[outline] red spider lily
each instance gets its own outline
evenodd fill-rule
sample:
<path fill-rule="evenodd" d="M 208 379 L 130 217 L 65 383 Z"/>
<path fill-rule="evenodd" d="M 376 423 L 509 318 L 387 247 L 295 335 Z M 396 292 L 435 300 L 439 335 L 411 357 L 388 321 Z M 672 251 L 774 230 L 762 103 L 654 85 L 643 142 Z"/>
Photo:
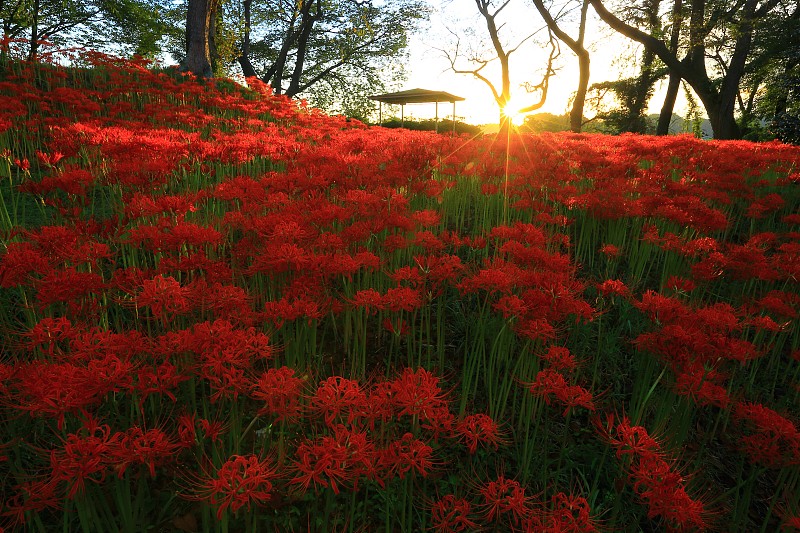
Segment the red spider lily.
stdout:
<path fill-rule="evenodd" d="M 634 488 L 649 505 L 648 518 L 660 516 L 682 529 L 697 530 L 707 530 L 708 525 L 704 516 L 706 512 L 702 502 L 692 499 L 681 485 L 685 479 L 672 469 L 665 460 L 657 456 L 643 456 L 633 463 L 631 470 L 631 475 L 634 480 Z"/>
<path fill-rule="evenodd" d="M 613 415 L 608 415 L 606 426 L 598 426 L 599 433 L 616 448 L 617 457 L 630 456 L 632 460 L 629 468 L 634 489 L 647 503 L 649 508 L 648 517 L 662 516 L 672 525 L 680 529 L 697 530 L 704 530 L 708 528 L 706 517 L 707 512 L 702 502 L 692 499 L 684 489 L 685 477 L 675 470 L 665 458 L 658 442 L 641 426 L 631 426 L 629 418 L 623 417 L 615 426 Z"/>
<path fill-rule="evenodd" d="M 171 277 L 157 276 L 152 279 L 144 281 L 142 286 L 142 290 L 136 298 L 138 307 L 149 307 L 151 312 L 156 319 L 166 318 L 166 314 L 182 314 L 188 311 L 191 305 L 189 299 L 189 289 L 181 286 L 180 282 Z"/>
<path fill-rule="evenodd" d="M 433 227 L 438 226 L 441 222 L 441 214 L 433 210 L 427 209 L 413 212 L 411 216 L 416 223 L 423 227 Z"/>
<path fill-rule="evenodd" d="M 598 426 L 599 433 L 613 445 L 617 449 L 616 454 L 619 459 L 622 455 L 643 456 L 648 456 L 660 453 L 660 447 L 657 441 L 651 437 L 645 428 L 641 426 L 632 426 L 630 421 L 627 417 L 623 417 L 619 422 L 615 424 L 615 417 L 608 414 L 605 426 Z"/>
<path fill-rule="evenodd" d="M 403 266 L 394 271 L 389 276 L 395 283 L 400 284 L 403 282 L 407 282 L 412 287 L 418 287 L 424 280 L 419 267 Z"/>
<path fill-rule="evenodd" d="M 60 508 L 63 495 L 58 492 L 58 482 L 52 478 L 41 480 L 28 481 L 14 487 L 16 493 L 4 502 L 0 515 L 11 519 L 11 527 L 27 524 L 27 517 L 46 510 L 56 510 Z"/>
<path fill-rule="evenodd" d="M 382 295 L 374 289 L 368 288 L 356 292 L 350 300 L 350 303 L 357 308 L 363 308 L 369 314 L 373 314 L 384 308 Z"/>
<path fill-rule="evenodd" d="M 81 299 L 92 294 L 98 295 L 106 288 L 101 275 L 91 272 L 81 272 L 71 266 L 61 270 L 52 270 L 44 275 L 36 284 L 37 288 L 37 303 L 42 310 L 55 303 L 67 303 Z"/>
<path fill-rule="evenodd" d="M 284 366 L 277 369 L 269 369 L 256 380 L 250 393 L 252 398 L 265 404 L 258 411 L 259 415 L 269 415 L 279 421 L 294 421 L 299 418 L 301 410 L 300 400 L 305 380 L 295 376 L 295 370 Z"/>
<path fill-rule="evenodd" d="M 724 384 L 724 377 L 714 370 L 706 368 L 697 362 L 686 364 L 683 371 L 676 376 L 674 388 L 678 394 L 691 397 L 699 405 L 714 405 L 723 409 L 729 406 L 732 400 Z"/>
<path fill-rule="evenodd" d="M 79 335 L 80 328 L 74 327 L 71 321 L 67 317 L 52 318 L 46 317 L 41 320 L 24 335 L 28 340 L 25 346 L 28 350 L 33 351 L 39 350 L 51 358 L 56 355 L 63 355 L 64 351 L 68 351 L 67 345 Z"/>
<path fill-rule="evenodd" d="M 411 332 L 411 328 L 407 321 L 403 320 L 399 321 L 398 327 L 395 327 L 395 323 L 392 319 L 387 317 L 383 320 L 382 324 L 385 329 L 390 333 L 398 337 L 403 337 L 409 335 Z"/>
<path fill-rule="evenodd" d="M 538 372 L 534 382 L 528 385 L 529 390 L 533 395 L 543 397 L 546 403 L 550 405 L 551 397 L 555 397 L 558 401 L 566 406 L 563 416 L 566 416 L 570 409 L 574 407 L 583 407 L 591 411 L 595 410 L 592 393 L 577 385 L 569 385 L 562 374 L 552 369 L 545 369 Z"/>
<path fill-rule="evenodd" d="M 606 257 L 610 259 L 614 259 L 620 257 L 621 253 L 620 249 L 616 246 L 611 244 L 605 244 L 600 248 L 599 252 L 606 256 Z"/>
<path fill-rule="evenodd" d="M 800 529 L 800 515 L 796 515 L 792 516 L 784 517 L 781 527 L 781 531 L 795 531 Z"/>
<path fill-rule="evenodd" d="M 798 464 L 800 453 L 800 432 L 792 421 L 773 410 L 761 404 L 756 403 L 740 402 L 734 408 L 734 417 L 751 429 L 751 433 L 743 436 L 739 439 L 741 447 L 754 462 L 758 462 L 770 467 L 776 468 Z"/>
<path fill-rule="evenodd" d="M 374 480 L 377 476 L 375 466 L 378 459 L 377 451 L 365 432 L 352 431 L 341 425 L 333 427 L 333 435 L 319 437 L 314 441 L 306 441 L 298 446 L 293 467 L 298 473 L 289 483 L 298 485 L 301 491 L 306 492 L 312 483 L 316 486 L 329 487 L 338 495 L 342 485 L 351 483 L 356 491 L 358 480 L 362 475 Z"/>
<path fill-rule="evenodd" d="M 484 519 L 488 521 L 497 521 L 502 520 L 507 521 L 511 528 L 515 528 L 522 524 L 531 512 L 530 504 L 533 498 L 525 495 L 525 488 L 514 480 L 505 478 L 501 475 L 496 480 L 488 482 L 480 487 L 479 492 L 483 499 L 482 506 Z"/>
<path fill-rule="evenodd" d="M 504 295 L 492 304 L 492 308 L 497 311 L 501 312 L 504 318 L 507 319 L 526 315 L 524 314 L 529 310 L 524 300 L 518 296 L 514 295 Z"/>
<path fill-rule="evenodd" d="M 139 396 L 139 404 L 141 408 L 149 395 L 153 394 L 164 395 L 174 402 L 178 400 L 173 392 L 181 382 L 188 380 L 190 376 L 184 374 L 173 364 L 169 361 L 165 361 L 155 366 L 147 365 L 140 367 L 136 370 L 136 383 L 132 387 Z"/>
<path fill-rule="evenodd" d="M 179 444 L 171 439 L 168 435 L 159 429 L 143 430 L 139 427 L 132 427 L 119 437 L 115 447 L 111 452 L 117 473 L 121 478 L 129 466 L 138 464 L 146 465 L 151 478 L 156 476 L 156 468 L 174 460 L 174 455 L 179 448 Z"/>
<path fill-rule="evenodd" d="M 423 306 L 423 298 L 420 292 L 409 287 L 389 288 L 382 299 L 384 309 L 395 312 L 401 311 L 412 312 Z"/>
<path fill-rule="evenodd" d="M 89 171 L 79 168 L 74 168 L 67 166 L 56 175 L 44 177 L 41 181 L 37 182 L 30 181 L 20 185 L 20 190 L 22 191 L 47 197 L 57 191 L 61 191 L 70 196 L 76 197 L 75 199 L 83 205 L 87 193 L 96 182 L 96 178 Z M 47 201 L 56 201 L 56 198 L 47 198 Z"/>
<path fill-rule="evenodd" d="M 134 330 L 117 333 L 96 327 L 86 329 L 76 328 L 73 337 L 69 343 L 69 360 L 73 362 L 85 362 L 100 361 L 112 355 L 125 364 L 130 363 L 140 354 L 148 351 L 150 347 L 149 339 L 139 332 Z"/>
<path fill-rule="evenodd" d="M 222 435 L 226 433 L 229 429 L 228 425 L 222 421 L 218 420 L 212 420 L 201 418 L 196 421 L 203 433 L 203 437 L 209 439 L 213 442 L 221 442 Z"/>
<path fill-rule="evenodd" d="M 545 341 L 550 341 L 556 338 L 556 330 L 554 326 L 544 318 L 534 318 L 532 319 L 526 319 L 522 320 L 515 326 L 514 331 L 519 335 L 527 339 Z"/>
<path fill-rule="evenodd" d="M 373 384 L 368 393 L 367 407 L 364 413 L 364 417 L 369 423 L 370 431 L 375 431 L 376 423 L 387 424 L 395 415 L 396 409 L 392 399 L 393 396 L 392 385 L 389 381 L 382 380 Z"/>
<path fill-rule="evenodd" d="M 758 330 L 773 332 L 777 332 L 784 331 L 788 328 L 790 323 L 788 322 L 781 324 L 774 321 L 771 317 L 765 316 L 755 316 L 748 318 L 745 322 L 746 325 Z"/>
<path fill-rule="evenodd" d="M 424 230 L 426 231 L 419 231 L 414 234 L 412 242 L 414 246 L 417 246 L 423 249 L 428 253 L 433 253 L 442 251 L 445 247 L 445 243 L 430 231 Z"/>
<path fill-rule="evenodd" d="M 191 413 L 176 416 L 178 441 L 181 448 L 190 448 L 196 444 L 197 435 L 196 430 L 196 426 L 198 421 L 196 414 Z"/>
<path fill-rule="evenodd" d="M 647 291 L 642 296 L 641 302 L 634 303 L 638 309 L 647 314 L 652 321 L 658 321 L 664 323 L 673 323 L 683 317 L 687 314 L 687 309 L 679 300 L 661 295 L 653 291 Z"/>
<path fill-rule="evenodd" d="M 130 379 L 130 366 L 105 369 L 101 375 L 96 374 L 89 368 L 68 363 L 50 363 L 38 362 L 18 366 L 14 381 L 10 385 L 14 393 L 2 401 L 15 409 L 37 416 L 55 418 L 59 429 L 63 428 L 65 418 L 67 414 L 76 414 L 83 410 L 99 403 L 110 392 L 124 389 L 124 383 L 119 382 L 121 378 Z"/>
<path fill-rule="evenodd" d="M 798 317 L 798 308 L 800 308 L 800 295 L 793 293 L 775 290 L 773 290 L 756 302 L 759 307 L 776 315 L 781 317 L 794 318 Z"/>
<path fill-rule="evenodd" d="M 605 296 L 615 296 L 630 297 L 630 289 L 620 280 L 611 280 L 609 279 L 597 285 L 599 291 Z"/>
<path fill-rule="evenodd" d="M 467 277 L 460 282 L 457 286 L 463 293 L 469 293 L 484 290 L 492 294 L 498 292 L 502 294 L 509 294 L 517 284 L 521 277 L 519 268 L 513 265 L 498 265 L 498 268 L 488 268 L 480 270 L 477 274 Z"/>
<path fill-rule="evenodd" d="M 423 368 L 415 370 L 407 368 L 391 382 L 392 402 L 398 410 L 398 416 L 406 415 L 419 418 L 423 423 L 431 424 L 434 428 L 447 423 L 442 417 L 449 420 L 453 416 L 448 412 L 446 396 L 439 386 L 439 378 Z"/>
<path fill-rule="evenodd" d="M 35 153 L 35 154 L 39 162 L 43 165 L 50 167 L 54 167 L 64 156 L 64 154 L 58 152 L 54 152 L 50 154 L 45 153 L 38 150 Z"/>
<path fill-rule="evenodd" d="M 204 202 L 207 195 L 205 191 L 194 192 L 190 192 L 180 195 L 161 195 L 155 196 L 145 195 L 138 191 L 125 201 L 125 213 L 129 218 L 152 217 L 167 213 L 181 217 L 190 212 L 195 212 L 198 206 Z"/>
<path fill-rule="evenodd" d="M 569 349 L 565 347 L 554 346 L 550 346 L 547 351 L 539 356 L 542 360 L 547 362 L 553 369 L 560 371 L 572 371 L 576 369 L 578 365 L 577 361 L 574 355 L 570 353 Z"/>
<path fill-rule="evenodd" d="M 398 475 L 402 480 L 408 472 L 414 471 L 425 478 L 435 465 L 433 461 L 433 449 L 423 441 L 415 438 L 411 433 L 405 433 L 401 438 L 390 443 L 388 447 L 379 451 L 379 462 L 382 468 L 386 470 L 389 476 Z"/>
<path fill-rule="evenodd" d="M 471 506 L 467 500 L 462 498 L 457 498 L 453 495 L 447 495 L 432 504 L 431 509 L 431 528 L 438 533 L 453 533 L 465 531 L 474 531 L 479 529 L 478 524 L 470 518 Z"/>
<path fill-rule="evenodd" d="M 455 430 L 459 436 L 459 440 L 465 443 L 470 454 L 475 454 L 479 444 L 484 444 L 492 446 L 496 449 L 502 444 L 505 444 L 505 440 L 500 431 L 498 424 L 486 414 L 474 414 L 466 417 L 457 423 Z"/>
<path fill-rule="evenodd" d="M 255 455 L 233 455 L 218 469 L 214 475 L 200 481 L 194 489 L 195 494 L 191 499 L 201 500 L 218 506 L 216 516 L 220 521 L 228 509 L 236 513 L 243 507 L 249 508 L 253 505 L 262 506 L 266 504 L 271 500 L 274 487 L 273 482 L 278 478 L 278 471 L 270 459 L 263 459 Z"/>
<path fill-rule="evenodd" d="M 333 376 L 320 383 L 315 393 L 311 398 L 311 407 L 322 414 L 325 422 L 330 427 L 335 427 L 340 419 L 346 420 L 348 424 L 352 424 L 365 413 L 367 405 L 367 395 L 358 382 L 338 376 Z"/>
<path fill-rule="evenodd" d="M 779 211 L 785 205 L 785 201 L 778 193 L 770 193 L 750 204 L 744 215 L 748 217 L 748 218 L 759 219 L 763 218 L 772 213 Z"/>
<path fill-rule="evenodd" d="M 33 275 L 44 275 L 52 269 L 49 258 L 42 251 L 38 250 L 34 244 L 27 242 L 9 242 L 7 246 L 5 252 L 0 258 L 0 287 L 7 288 L 28 283 Z"/>
<path fill-rule="evenodd" d="M 213 390 L 212 402 L 230 396 L 237 398 L 239 394 L 246 394 L 249 390 L 250 384 L 245 374 L 250 368 L 254 361 L 265 361 L 271 359 L 273 352 L 268 336 L 251 328 L 240 329 L 235 327 L 228 320 L 218 319 L 213 322 L 205 322 L 195 325 L 191 330 L 179 333 L 179 351 L 191 351 L 198 355 L 199 361 L 198 375 L 208 381 Z"/>
<path fill-rule="evenodd" d="M 68 434 L 61 448 L 51 450 L 50 455 L 51 479 L 55 482 L 65 482 L 68 486 L 67 497 L 73 499 L 84 492 L 87 482 L 102 483 L 114 462 L 114 454 L 119 442 L 120 434 L 112 434 L 110 426 L 92 424 L 82 431 L 83 435 L 76 433 Z"/>
<path fill-rule="evenodd" d="M 665 286 L 670 289 L 676 292 L 687 293 L 691 292 L 696 288 L 696 284 L 692 280 L 675 276 L 670 276 L 667 280 Z"/>
<path fill-rule="evenodd" d="M 570 495 L 561 492 L 551 497 L 552 507 L 548 517 L 550 525 L 544 530 L 562 533 L 590 533 L 596 531 L 597 528 L 590 516 L 590 508 L 586 499 L 580 496 Z"/>
<path fill-rule="evenodd" d="M 491 229 L 490 236 L 502 240 L 515 241 L 519 241 L 529 246 L 540 247 L 545 247 L 547 240 L 544 231 L 539 227 L 535 225 L 521 222 L 517 222 L 512 226 L 498 225 Z"/>

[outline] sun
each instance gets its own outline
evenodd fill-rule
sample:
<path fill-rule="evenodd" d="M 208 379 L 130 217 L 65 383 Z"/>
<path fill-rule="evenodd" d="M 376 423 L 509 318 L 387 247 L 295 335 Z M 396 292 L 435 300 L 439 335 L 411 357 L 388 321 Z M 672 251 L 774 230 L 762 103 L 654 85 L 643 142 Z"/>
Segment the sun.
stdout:
<path fill-rule="evenodd" d="M 518 99 L 512 97 L 509 101 L 503 108 L 503 114 L 509 117 L 513 125 L 518 126 L 522 125 L 527 115 L 526 113 L 521 113 L 519 110 L 523 108 L 524 104 Z"/>

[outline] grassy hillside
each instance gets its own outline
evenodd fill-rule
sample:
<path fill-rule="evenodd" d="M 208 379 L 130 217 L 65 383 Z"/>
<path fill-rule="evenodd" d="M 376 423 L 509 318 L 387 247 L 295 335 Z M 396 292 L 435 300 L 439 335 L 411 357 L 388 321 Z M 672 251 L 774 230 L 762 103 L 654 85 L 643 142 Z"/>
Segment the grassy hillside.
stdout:
<path fill-rule="evenodd" d="M 449 135 L 372 127 L 303 108 L 259 85 L 245 89 L 223 80 L 202 82 L 93 54 L 90 69 L 7 63 L 0 78 L 0 398 L 0 527 L 28 531 L 670 531 L 787 531 L 799 525 L 800 310 L 800 148 L 777 144 L 586 134 Z"/>

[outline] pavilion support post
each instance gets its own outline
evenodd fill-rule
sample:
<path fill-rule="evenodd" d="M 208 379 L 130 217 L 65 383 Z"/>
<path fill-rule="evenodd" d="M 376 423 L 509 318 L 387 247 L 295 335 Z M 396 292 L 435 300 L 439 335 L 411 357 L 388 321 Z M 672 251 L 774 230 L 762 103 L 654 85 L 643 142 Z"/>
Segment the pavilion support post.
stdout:
<path fill-rule="evenodd" d="M 453 101 L 453 116 L 452 114 L 453 119 L 452 130 L 453 134 L 455 134 L 456 128 L 456 103 L 457 102 Z"/>
<path fill-rule="evenodd" d="M 401 127 L 404 127 L 404 108 L 405 104 L 401 104 Z"/>
<path fill-rule="evenodd" d="M 435 132 L 438 133 L 438 99 L 435 103 Z"/>
<path fill-rule="evenodd" d="M 382 126 L 382 103 L 383 102 L 379 101 L 379 126 Z"/>

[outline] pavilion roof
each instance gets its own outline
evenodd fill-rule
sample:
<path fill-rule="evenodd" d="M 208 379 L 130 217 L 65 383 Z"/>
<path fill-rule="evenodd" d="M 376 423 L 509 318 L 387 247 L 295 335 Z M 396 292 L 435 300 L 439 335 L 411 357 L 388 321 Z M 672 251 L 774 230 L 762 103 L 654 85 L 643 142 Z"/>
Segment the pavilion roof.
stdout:
<path fill-rule="evenodd" d="M 466 99 L 443 91 L 438 91 L 416 88 L 402 91 L 371 96 L 370 99 L 389 104 L 398 104 L 402 105 L 410 103 L 454 102 Z"/>

